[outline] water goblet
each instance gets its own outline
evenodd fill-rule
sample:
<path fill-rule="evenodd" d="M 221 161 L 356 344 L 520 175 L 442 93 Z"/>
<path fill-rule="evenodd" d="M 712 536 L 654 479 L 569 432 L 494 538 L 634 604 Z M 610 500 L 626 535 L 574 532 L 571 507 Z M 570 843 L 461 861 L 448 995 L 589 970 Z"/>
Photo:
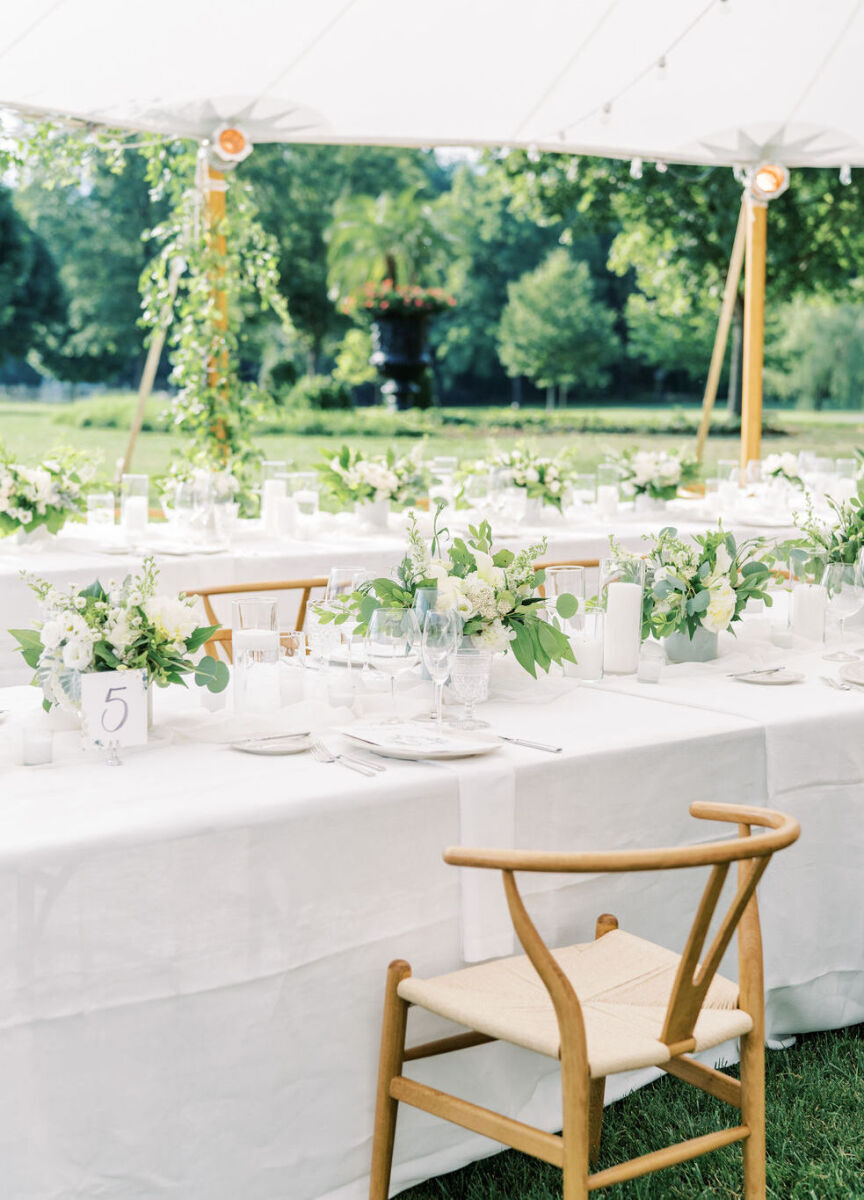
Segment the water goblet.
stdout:
<path fill-rule="evenodd" d="M 454 652 L 450 670 L 450 682 L 455 694 L 466 705 L 463 717 L 452 720 L 448 723 L 457 728 L 469 730 L 488 727 L 489 723 L 475 717 L 474 712 L 475 704 L 485 701 L 488 697 L 489 683 L 492 661 L 492 652 L 475 647 L 463 646 Z"/>
<path fill-rule="evenodd" d="M 822 583 L 826 587 L 828 611 L 837 618 L 840 630 L 840 641 L 838 650 L 823 656 L 826 661 L 841 662 L 857 661 L 858 656 L 845 650 L 845 624 L 848 617 L 859 611 L 864 601 L 864 594 L 856 565 L 845 563 L 830 563 L 826 568 Z"/>
<path fill-rule="evenodd" d="M 365 643 L 367 665 L 388 676 L 390 680 L 391 694 L 392 722 L 398 722 L 396 700 L 396 683 L 397 675 L 416 666 L 420 659 L 419 649 L 420 635 L 416 615 L 412 609 L 381 609 L 374 610 L 369 619 Z"/>
<path fill-rule="evenodd" d="M 430 611 L 425 614 L 421 643 L 422 661 L 435 686 L 435 704 L 434 719 L 439 729 L 442 722 L 442 705 L 444 684 L 450 674 L 453 657 L 459 645 L 461 637 L 461 622 L 455 612 L 451 611 L 441 613 Z"/>

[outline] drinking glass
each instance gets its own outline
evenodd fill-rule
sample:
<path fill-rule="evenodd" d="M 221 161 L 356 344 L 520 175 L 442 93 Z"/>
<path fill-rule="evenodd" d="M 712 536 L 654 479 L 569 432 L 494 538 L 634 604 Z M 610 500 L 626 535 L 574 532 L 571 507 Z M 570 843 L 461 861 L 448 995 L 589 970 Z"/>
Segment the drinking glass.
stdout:
<path fill-rule="evenodd" d="M 583 617 L 582 628 L 570 639 L 576 663 L 564 661 L 563 666 L 565 676 L 591 682 L 603 679 L 604 628 L 605 614 L 601 609 L 594 608 L 586 610 Z"/>
<path fill-rule="evenodd" d="M 270 596 L 233 600 L 232 605 L 232 647 L 235 712 L 268 712 L 280 706 L 280 683 L 279 668 L 280 646 L 277 619 L 278 601 Z"/>
<path fill-rule="evenodd" d="M 367 572 L 364 568 L 352 567 L 331 567 L 325 593 L 325 602 L 329 603 L 341 599 L 345 599 L 355 592 L 358 588 L 367 579 Z"/>
<path fill-rule="evenodd" d="M 487 727 L 489 723 L 474 717 L 474 705 L 488 699 L 489 682 L 492 662 L 492 653 L 483 649 L 464 645 L 455 651 L 452 659 L 450 671 L 450 682 L 455 694 L 466 705 L 463 717 L 449 721 L 449 725 L 464 729 L 475 729 Z"/>
<path fill-rule="evenodd" d="M 849 479 L 853 480 L 857 479 L 859 465 L 857 460 L 853 458 L 837 458 L 835 462 L 835 473 L 841 478 Z"/>
<path fill-rule="evenodd" d="M 451 611 L 445 613 L 427 612 L 424 620 L 421 644 L 422 661 L 435 686 L 435 703 L 434 718 L 440 729 L 442 721 L 442 702 L 444 685 L 450 673 L 453 657 L 461 641 L 461 624 L 456 613 Z"/>
<path fill-rule="evenodd" d="M 289 492 L 293 497 L 298 515 L 307 519 L 316 516 L 319 510 L 319 494 L 320 484 L 318 475 L 314 472 L 294 472 L 287 476 Z"/>
<path fill-rule="evenodd" d="M 589 506 L 595 503 L 597 496 L 597 475 L 587 474 L 574 474 L 571 484 L 571 493 L 575 502 L 584 506 Z"/>
<path fill-rule="evenodd" d="M 124 474 L 121 479 L 121 523 L 127 535 L 143 534 L 146 530 L 149 512 L 149 475 Z"/>
<path fill-rule="evenodd" d="M 115 523 L 115 502 L 113 492 L 101 492 L 99 493 L 91 493 L 87 498 L 87 528 L 113 527 Z"/>
<path fill-rule="evenodd" d="M 463 496 L 471 507 L 479 507 L 489 494 L 489 478 L 488 474 L 473 474 L 467 477 L 463 486 Z"/>
<path fill-rule="evenodd" d="M 419 587 L 415 589 L 414 600 L 414 609 L 417 615 L 418 624 L 422 630 L 426 614 L 436 608 L 438 593 L 437 587 Z"/>
<path fill-rule="evenodd" d="M 845 650 L 845 623 L 847 618 L 858 611 L 864 602 L 864 592 L 859 581 L 858 572 L 855 564 L 833 563 L 826 567 L 823 582 L 827 592 L 827 609 L 838 620 L 840 631 L 840 644 L 837 651 L 822 656 L 826 661 L 843 662 L 857 661 L 858 655 L 852 654 Z"/>
<path fill-rule="evenodd" d="M 737 459 L 720 459 L 717 461 L 717 478 L 721 480 L 731 480 L 737 483 L 739 478 L 740 465 Z"/>
<path fill-rule="evenodd" d="M 546 568 L 544 586 L 545 597 L 550 603 L 546 605 L 549 612 L 558 617 L 564 630 L 570 634 L 578 632 L 583 625 L 585 605 L 585 568 L 578 566 L 559 566 Z M 576 610 L 571 617 L 563 617 L 558 614 L 556 603 L 558 598 L 567 595 L 572 596 L 577 604 Z"/>
<path fill-rule="evenodd" d="M 420 657 L 419 651 L 420 633 L 416 615 L 412 609 L 381 609 L 374 610 L 369 619 L 365 643 L 367 664 L 390 677 L 391 691 L 392 722 L 398 721 L 396 702 L 396 679 L 398 674 L 416 666 Z"/>

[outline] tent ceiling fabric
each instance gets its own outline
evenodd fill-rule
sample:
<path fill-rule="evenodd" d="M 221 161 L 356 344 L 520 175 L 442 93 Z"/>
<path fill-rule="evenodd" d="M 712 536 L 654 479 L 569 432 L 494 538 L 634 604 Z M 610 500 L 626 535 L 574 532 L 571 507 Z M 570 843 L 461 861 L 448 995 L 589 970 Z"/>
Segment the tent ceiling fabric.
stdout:
<path fill-rule="evenodd" d="M 111 0 L 5 0 L 0 28 L 0 105 L 24 112 L 62 115 L 116 127 L 206 138 L 223 119 L 241 124 L 254 141 L 374 143 L 400 145 L 521 145 L 592 154 L 710 164 L 747 165 L 772 157 L 790 166 L 864 165 L 864 114 L 859 77 L 864 54 L 864 0 L 573 0 L 242 0 L 149 0 L 140 6 Z"/>

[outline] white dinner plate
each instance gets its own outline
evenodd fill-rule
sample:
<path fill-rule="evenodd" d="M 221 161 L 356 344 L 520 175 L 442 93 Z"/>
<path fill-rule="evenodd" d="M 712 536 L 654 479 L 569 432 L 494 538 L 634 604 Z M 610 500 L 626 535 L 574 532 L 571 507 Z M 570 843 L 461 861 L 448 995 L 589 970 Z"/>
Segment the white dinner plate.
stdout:
<path fill-rule="evenodd" d="M 231 748 L 246 753 L 261 756 L 281 756 L 297 754 L 311 747 L 311 738 L 309 734 L 287 734 L 282 737 L 267 739 L 242 741 L 231 743 Z"/>
<path fill-rule="evenodd" d="M 864 661 L 858 661 L 842 665 L 839 669 L 838 674 L 841 679 L 851 684 L 855 685 L 864 686 Z"/>
<path fill-rule="evenodd" d="M 736 675 L 736 682 L 769 686 L 780 686 L 801 683 L 807 678 L 804 674 L 784 669 L 769 674 L 765 673 L 754 673 L 750 675 Z"/>
<path fill-rule="evenodd" d="M 382 756 L 406 760 L 450 760 L 487 754 L 499 748 L 502 742 L 493 735 L 450 729 L 438 731 L 429 725 L 409 722 L 390 724 L 370 723 L 357 724 L 343 728 L 339 731 L 350 740 Z"/>
<path fill-rule="evenodd" d="M 791 516 L 788 518 L 765 514 L 741 514 L 730 520 L 730 524 L 737 524 L 745 527 L 786 528 L 794 524 Z"/>

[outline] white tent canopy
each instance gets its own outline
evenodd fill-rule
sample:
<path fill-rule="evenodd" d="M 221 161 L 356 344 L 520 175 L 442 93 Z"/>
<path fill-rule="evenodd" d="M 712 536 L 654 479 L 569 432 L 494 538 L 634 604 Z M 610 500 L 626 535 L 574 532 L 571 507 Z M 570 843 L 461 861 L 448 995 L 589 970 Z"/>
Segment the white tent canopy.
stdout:
<path fill-rule="evenodd" d="M 596 0 L 242 0 L 152 0 L 128 5 L 114 0 L 5 0 L 0 28 L 0 105 L 22 112 L 65 115 L 102 125 L 206 138 L 223 120 L 240 124 L 254 141 L 378 143 L 400 145 L 521 145 L 594 154 L 710 164 L 747 165 L 769 158 L 796 166 L 864 165 L 864 111 L 860 75 L 864 54 L 864 0 Z"/>

